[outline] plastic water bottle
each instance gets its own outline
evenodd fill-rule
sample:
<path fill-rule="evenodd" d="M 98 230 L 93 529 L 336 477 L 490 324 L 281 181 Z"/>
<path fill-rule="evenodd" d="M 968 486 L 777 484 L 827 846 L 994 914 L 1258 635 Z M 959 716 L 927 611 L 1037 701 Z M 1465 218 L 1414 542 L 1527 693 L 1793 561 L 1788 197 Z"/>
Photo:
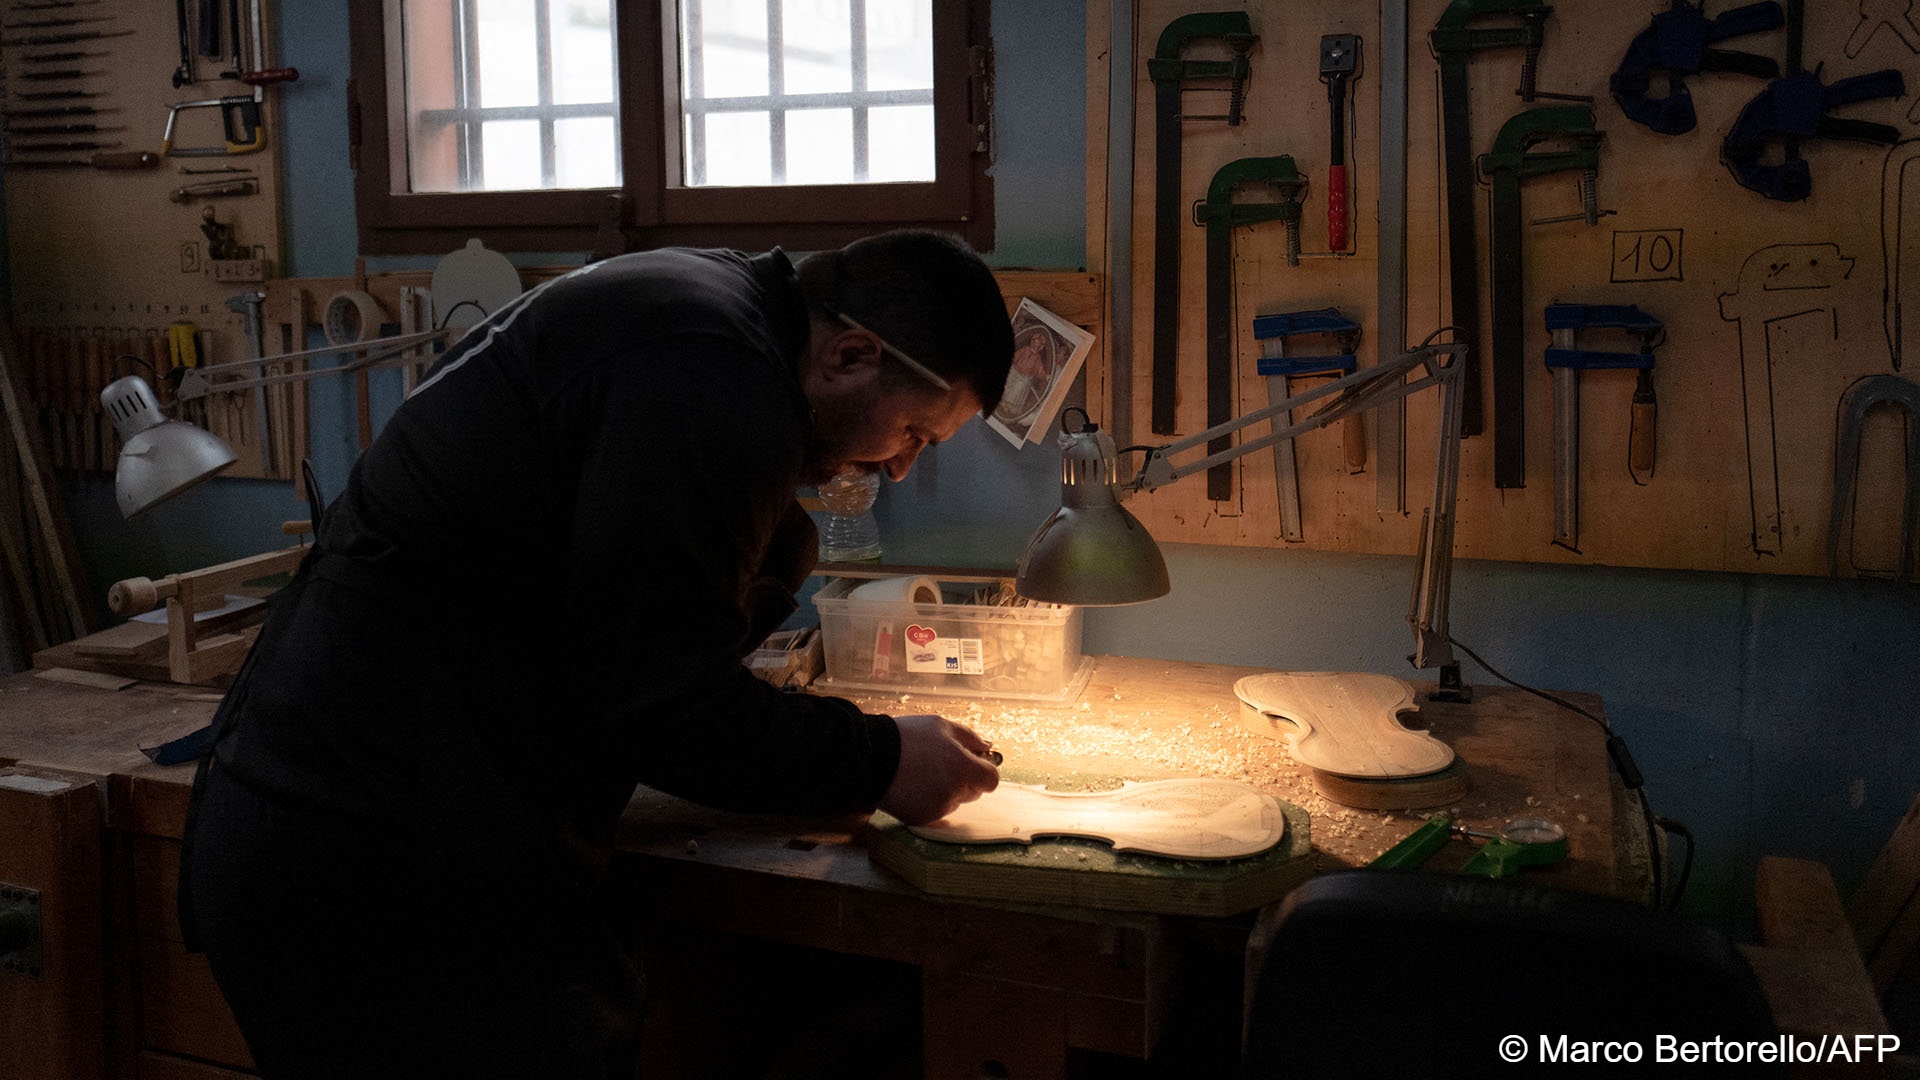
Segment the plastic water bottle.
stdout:
<path fill-rule="evenodd" d="M 849 469 L 819 486 L 818 493 L 829 514 L 821 531 L 819 557 L 824 562 L 876 561 L 882 556 L 878 525 L 871 511 L 879 488 L 880 478 L 877 473 Z"/>

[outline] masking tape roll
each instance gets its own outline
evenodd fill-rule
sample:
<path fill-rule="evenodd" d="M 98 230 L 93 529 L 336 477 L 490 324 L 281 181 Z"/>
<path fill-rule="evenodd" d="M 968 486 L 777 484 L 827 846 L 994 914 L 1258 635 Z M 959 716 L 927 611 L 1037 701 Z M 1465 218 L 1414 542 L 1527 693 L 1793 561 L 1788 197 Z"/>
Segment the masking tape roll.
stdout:
<path fill-rule="evenodd" d="M 323 323 L 325 338 L 331 346 L 342 346 L 359 343 L 377 337 L 385 316 L 377 301 L 368 293 L 361 291 L 344 291 L 331 297 L 326 306 Z"/>
<path fill-rule="evenodd" d="M 927 576 L 899 576 L 879 579 L 854 587 L 848 594 L 848 599 L 869 602 L 928 604 L 938 604 L 943 602 L 942 594 L 937 580 Z"/>

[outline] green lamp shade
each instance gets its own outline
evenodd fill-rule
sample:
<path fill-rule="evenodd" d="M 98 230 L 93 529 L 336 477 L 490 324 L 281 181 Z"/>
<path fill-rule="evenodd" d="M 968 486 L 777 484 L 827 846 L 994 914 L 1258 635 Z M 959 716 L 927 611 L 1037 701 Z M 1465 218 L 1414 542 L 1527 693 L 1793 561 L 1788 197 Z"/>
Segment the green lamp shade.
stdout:
<path fill-rule="evenodd" d="M 1062 504 L 1032 536 L 1016 568 L 1016 592 L 1032 600 L 1079 606 L 1111 606 L 1142 602 L 1166 595 L 1171 587 L 1164 558 L 1145 526 L 1119 503 L 1114 491 L 1115 455 L 1111 437 L 1091 428 L 1064 437 L 1062 451 Z"/>

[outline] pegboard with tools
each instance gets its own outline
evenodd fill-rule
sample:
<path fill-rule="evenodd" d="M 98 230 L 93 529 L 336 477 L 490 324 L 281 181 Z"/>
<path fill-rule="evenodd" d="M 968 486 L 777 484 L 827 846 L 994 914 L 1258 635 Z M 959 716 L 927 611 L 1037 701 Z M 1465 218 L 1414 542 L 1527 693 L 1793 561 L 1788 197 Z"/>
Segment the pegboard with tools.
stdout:
<path fill-rule="evenodd" d="M 298 89 L 297 72 L 271 61 L 268 0 L 184 0 L 136 4 L 19 0 L 0 10 L 0 57 L 4 57 L 4 156 L 9 272 L 21 371 L 57 469 L 112 471 L 117 448 L 112 424 L 100 408 L 99 391 L 116 376 L 138 373 L 170 403 L 169 373 L 192 366 L 245 360 L 279 351 L 259 339 L 264 286 L 282 257 L 276 97 Z M 297 471 L 274 447 L 299 420 L 300 394 L 219 394 L 179 414 L 229 440 L 241 458 L 227 475 L 288 479 Z"/>
<path fill-rule="evenodd" d="M 1140 0 L 1132 24 L 1111 25 L 1113 5 L 1089 4 L 1089 235 L 1094 254 L 1131 294 L 1115 365 L 1089 386 L 1124 423 L 1118 445 L 1164 445 L 1326 381 L 1336 372 L 1305 362 L 1348 358 L 1364 369 L 1428 341 L 1467 341 L 1472 364 L 1461 445 L 1455 552 L 1461 558 L 1920 579 L 1920 467 L 1905 449 L 1920 437 L 1915 401 L 1920 267 L 1920 16 L 1851 0 L 1645 0 L 1627 5 L 1448 0 L 1364 4 Z M 1127 504 L 1164 541 L 1402 554 L 1416 551 L 1434 465 L 1440 396 L 1428 391 L 1367 415 L 1364 426 L 1308 431 L 1286 455 L 1252 452 L 1201 478 L 1138 495 Z M 1355 330 L 1330 342 L 1260 334 L 1257 319 L 1296 323 L 1309 314 Z"/>

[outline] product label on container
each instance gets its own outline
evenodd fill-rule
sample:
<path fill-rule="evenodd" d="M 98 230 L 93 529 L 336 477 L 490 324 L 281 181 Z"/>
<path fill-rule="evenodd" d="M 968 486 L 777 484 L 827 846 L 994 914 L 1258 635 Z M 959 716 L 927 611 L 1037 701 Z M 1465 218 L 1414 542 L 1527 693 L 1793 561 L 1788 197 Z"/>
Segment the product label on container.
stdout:
<path fill-rule="evenodd" d="M 908 627 L 905 633 L 905 667 L 909 673 L 931 673 L 979 675 L 984 673 L 982 641 L 976 638 L 953 638 L 939 637 L 934 629 L 915 624 Z"/>

